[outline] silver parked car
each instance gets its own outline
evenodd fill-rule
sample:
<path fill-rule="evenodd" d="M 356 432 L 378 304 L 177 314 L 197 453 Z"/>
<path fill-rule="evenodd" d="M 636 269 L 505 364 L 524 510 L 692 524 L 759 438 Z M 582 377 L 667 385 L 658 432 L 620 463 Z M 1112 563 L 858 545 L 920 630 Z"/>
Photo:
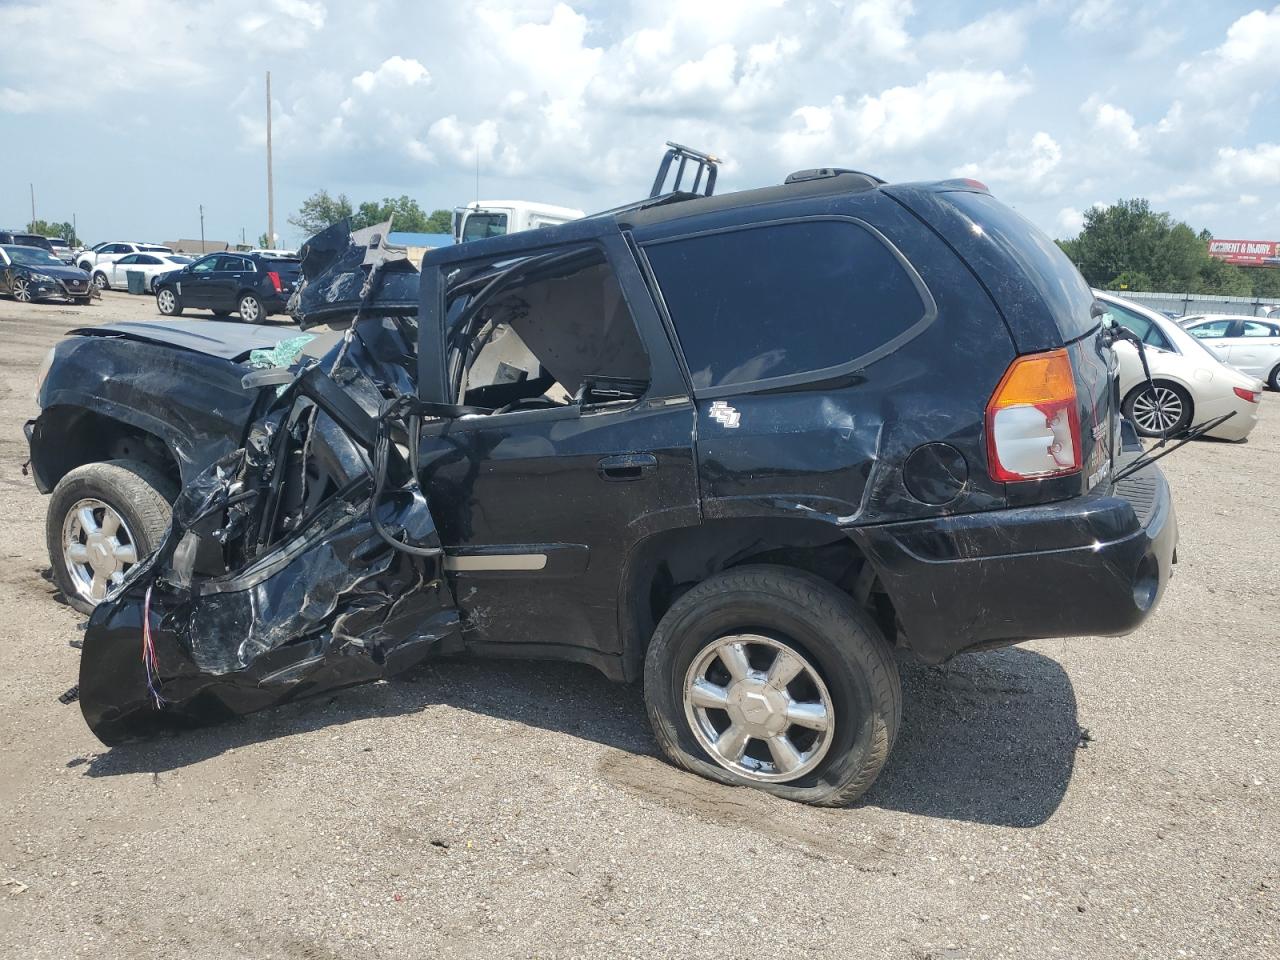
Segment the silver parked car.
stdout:
<path fill-rule="evenodd" d="M 1181 320 L 1184 329 L 1199 340 L 1221 360 L 1248 374 L 1262 378 L 1272 390 L 1280 390 L 1280 321 L 1247 316 L 1229 315 L 1208 315 Z"/>

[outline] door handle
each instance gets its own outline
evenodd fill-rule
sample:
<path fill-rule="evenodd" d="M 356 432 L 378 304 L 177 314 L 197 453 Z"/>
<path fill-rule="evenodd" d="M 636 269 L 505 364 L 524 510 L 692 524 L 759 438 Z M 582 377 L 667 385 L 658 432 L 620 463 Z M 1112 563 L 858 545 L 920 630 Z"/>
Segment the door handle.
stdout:
<path fill-rule="evenodd" d="M 616 482 L 637 480 L 656 471 L 658 466 L 657 457 L 651 454 L 628 454 L 603 457 L 598 464 L 598 473 L 605 481 Z"/>

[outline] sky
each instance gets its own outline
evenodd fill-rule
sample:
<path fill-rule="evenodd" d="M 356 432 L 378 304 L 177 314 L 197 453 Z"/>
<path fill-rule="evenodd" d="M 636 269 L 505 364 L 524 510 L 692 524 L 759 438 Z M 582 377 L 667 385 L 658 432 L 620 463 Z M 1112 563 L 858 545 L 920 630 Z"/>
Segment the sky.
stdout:
<path fill-rule="evenodd" d="M 1219 237 L 1280 240 L 1280 6 L 1150 0 L 1034 0 L 1028 3 L 736 0 L 524 0 L 464 3 L 300 0 L 0 0 L 0 227 L 27 223 L 33 183 L 38 218 L 76 221 L 82 240 L 198 238 L 200 205 L 208 239 L 255 241 L 266 230 L 265 71 L 271 70 L 277 242 L 292 245 L 303 239 L 286 218 L 320 187 L 361 200 L 408 194 L 429 210 L 468 202 L 480 198 L 537 200 L 595 211 L 646 196 L 667 139 L 724 156 L 718 192 L 778 183 L 792 170 L 818 166 L 851 167 L 894 181 L 974 176 L 1056 238 L 1073 236 L 1090 206 L 1138 196 Z"/>

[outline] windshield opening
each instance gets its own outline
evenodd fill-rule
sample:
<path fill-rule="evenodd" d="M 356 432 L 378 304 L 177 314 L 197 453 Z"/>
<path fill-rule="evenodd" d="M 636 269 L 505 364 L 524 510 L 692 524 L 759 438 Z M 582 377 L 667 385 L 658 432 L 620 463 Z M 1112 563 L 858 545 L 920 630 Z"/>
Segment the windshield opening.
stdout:
<path fill-rule="evenodd" d="M 4 249 L 12 261 L 20 264 L 31 265 L 48 265 L 61 266 L 62 262 L 50 252 L 41 248 L 21 246 L 10 246 L 6 245 Z"/>

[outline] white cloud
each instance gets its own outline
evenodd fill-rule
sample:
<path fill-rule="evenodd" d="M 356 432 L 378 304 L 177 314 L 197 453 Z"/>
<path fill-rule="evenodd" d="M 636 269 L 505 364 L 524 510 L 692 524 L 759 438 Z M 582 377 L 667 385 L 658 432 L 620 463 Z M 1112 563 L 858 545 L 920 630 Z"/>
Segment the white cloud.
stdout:
<path fill-rule="evenodd" d="M 1117 147 L 1125 151 L 1138 152 L 1145 148 L 1143 138 L 1135 126 L 1134 117 L 1126 110 L 1113 104 L 1090 99 L 1082 108 L 1089 117 L 1093 133 L 1099 137 L 1102 144 L 1111 147 Z"/>
<path fill-rule="evenodd" d="M 954 71 L 931 71 L 917 85 L 892 87 L 874 95 L 865 95 L 852 102 L 839 95 L 826 107 L 806 105 L 793 111 L 794 130 L 783 138 L 783 151 L 798 159 L 820 150 L 847 152 L 851 148 L 860 155 L 889 154 L 936 143 L 974 125 L 997 123 L 1009 106 L 1032 89 L 1029 81 L 1000 72 Z"/>
<path fill-rule="evenodd" d="M 417 59 L 406 59 L 396 55 L 387 59 L 374 71 L 366 70 L 352 79 L 352 84 L 363 93 L 368 94 L 379 88 L 402 88 L 430 84 L 430 73 Z"/>
<path fill-rule="evenodd" d="M 1235 20 L 1229 27 L 1222 44 L 1179 66 L 1178 74 L 1190 90 L 1207 97 L 1224 94 L 1253 93 L 1258 86 L 1267 86 L 1274 83 L 1277 53 L 1280 48 L 1280 5 L 1269 11 L 1255 10 Z"/>
<path fill-rule="evenodd" d="M 843 41 L 850 51 L 870 58 L 891 61 L 913 62 L 916 58 L 912 48 L 912 38 L 906 27 L 906 22 L 913 12 L 913 4 L 908 0 L 860 0 L 849 5 L 845 18 Z"/>
<path fill-rule="evenodd" d="M 1015 61 L 1022 57 L 1028 38 L 1028 31 L 1032 18 L 1038 13 L 1033 6 L 993 11 L 956 29 L 926 33 L 915 45 L 929 63 L 941 62 L 972 64 L 988 64 Z"/>
<path fill-rule="evenodd" d="M 1069 18 L 1070 24 L 1078 29 L 1089 32 L 1101 30 L 1116 24 L 1120 19 L 1124 9 L 1112 0 L 1084 0 L 1075 6 Z"/>
<path fill-rule="evenodd" d="M 1225 147 L 1218 150 L 1214 175 L 1233 184 L 1267 186 L 1280 185 L 1280 144 L 1262 143 L 1250 148 L 1237 148 Z"/>
<path fill-rule="evenodd" d="M 959 177 L 971 177 L 981 180 L 1000 195 L 1007 189 L 1015 196 L 1032 192 L 1048 195 L 1058 193 L 1062 189 L 1059 175 L 1064 153 L 1060 145 L 1048 132 L 1038 131 L 1026 143 L 1011 143 L 1008 148 L 994 153 L 981 163 L 967 163 L 953 169 L 952 174 Z"/>

